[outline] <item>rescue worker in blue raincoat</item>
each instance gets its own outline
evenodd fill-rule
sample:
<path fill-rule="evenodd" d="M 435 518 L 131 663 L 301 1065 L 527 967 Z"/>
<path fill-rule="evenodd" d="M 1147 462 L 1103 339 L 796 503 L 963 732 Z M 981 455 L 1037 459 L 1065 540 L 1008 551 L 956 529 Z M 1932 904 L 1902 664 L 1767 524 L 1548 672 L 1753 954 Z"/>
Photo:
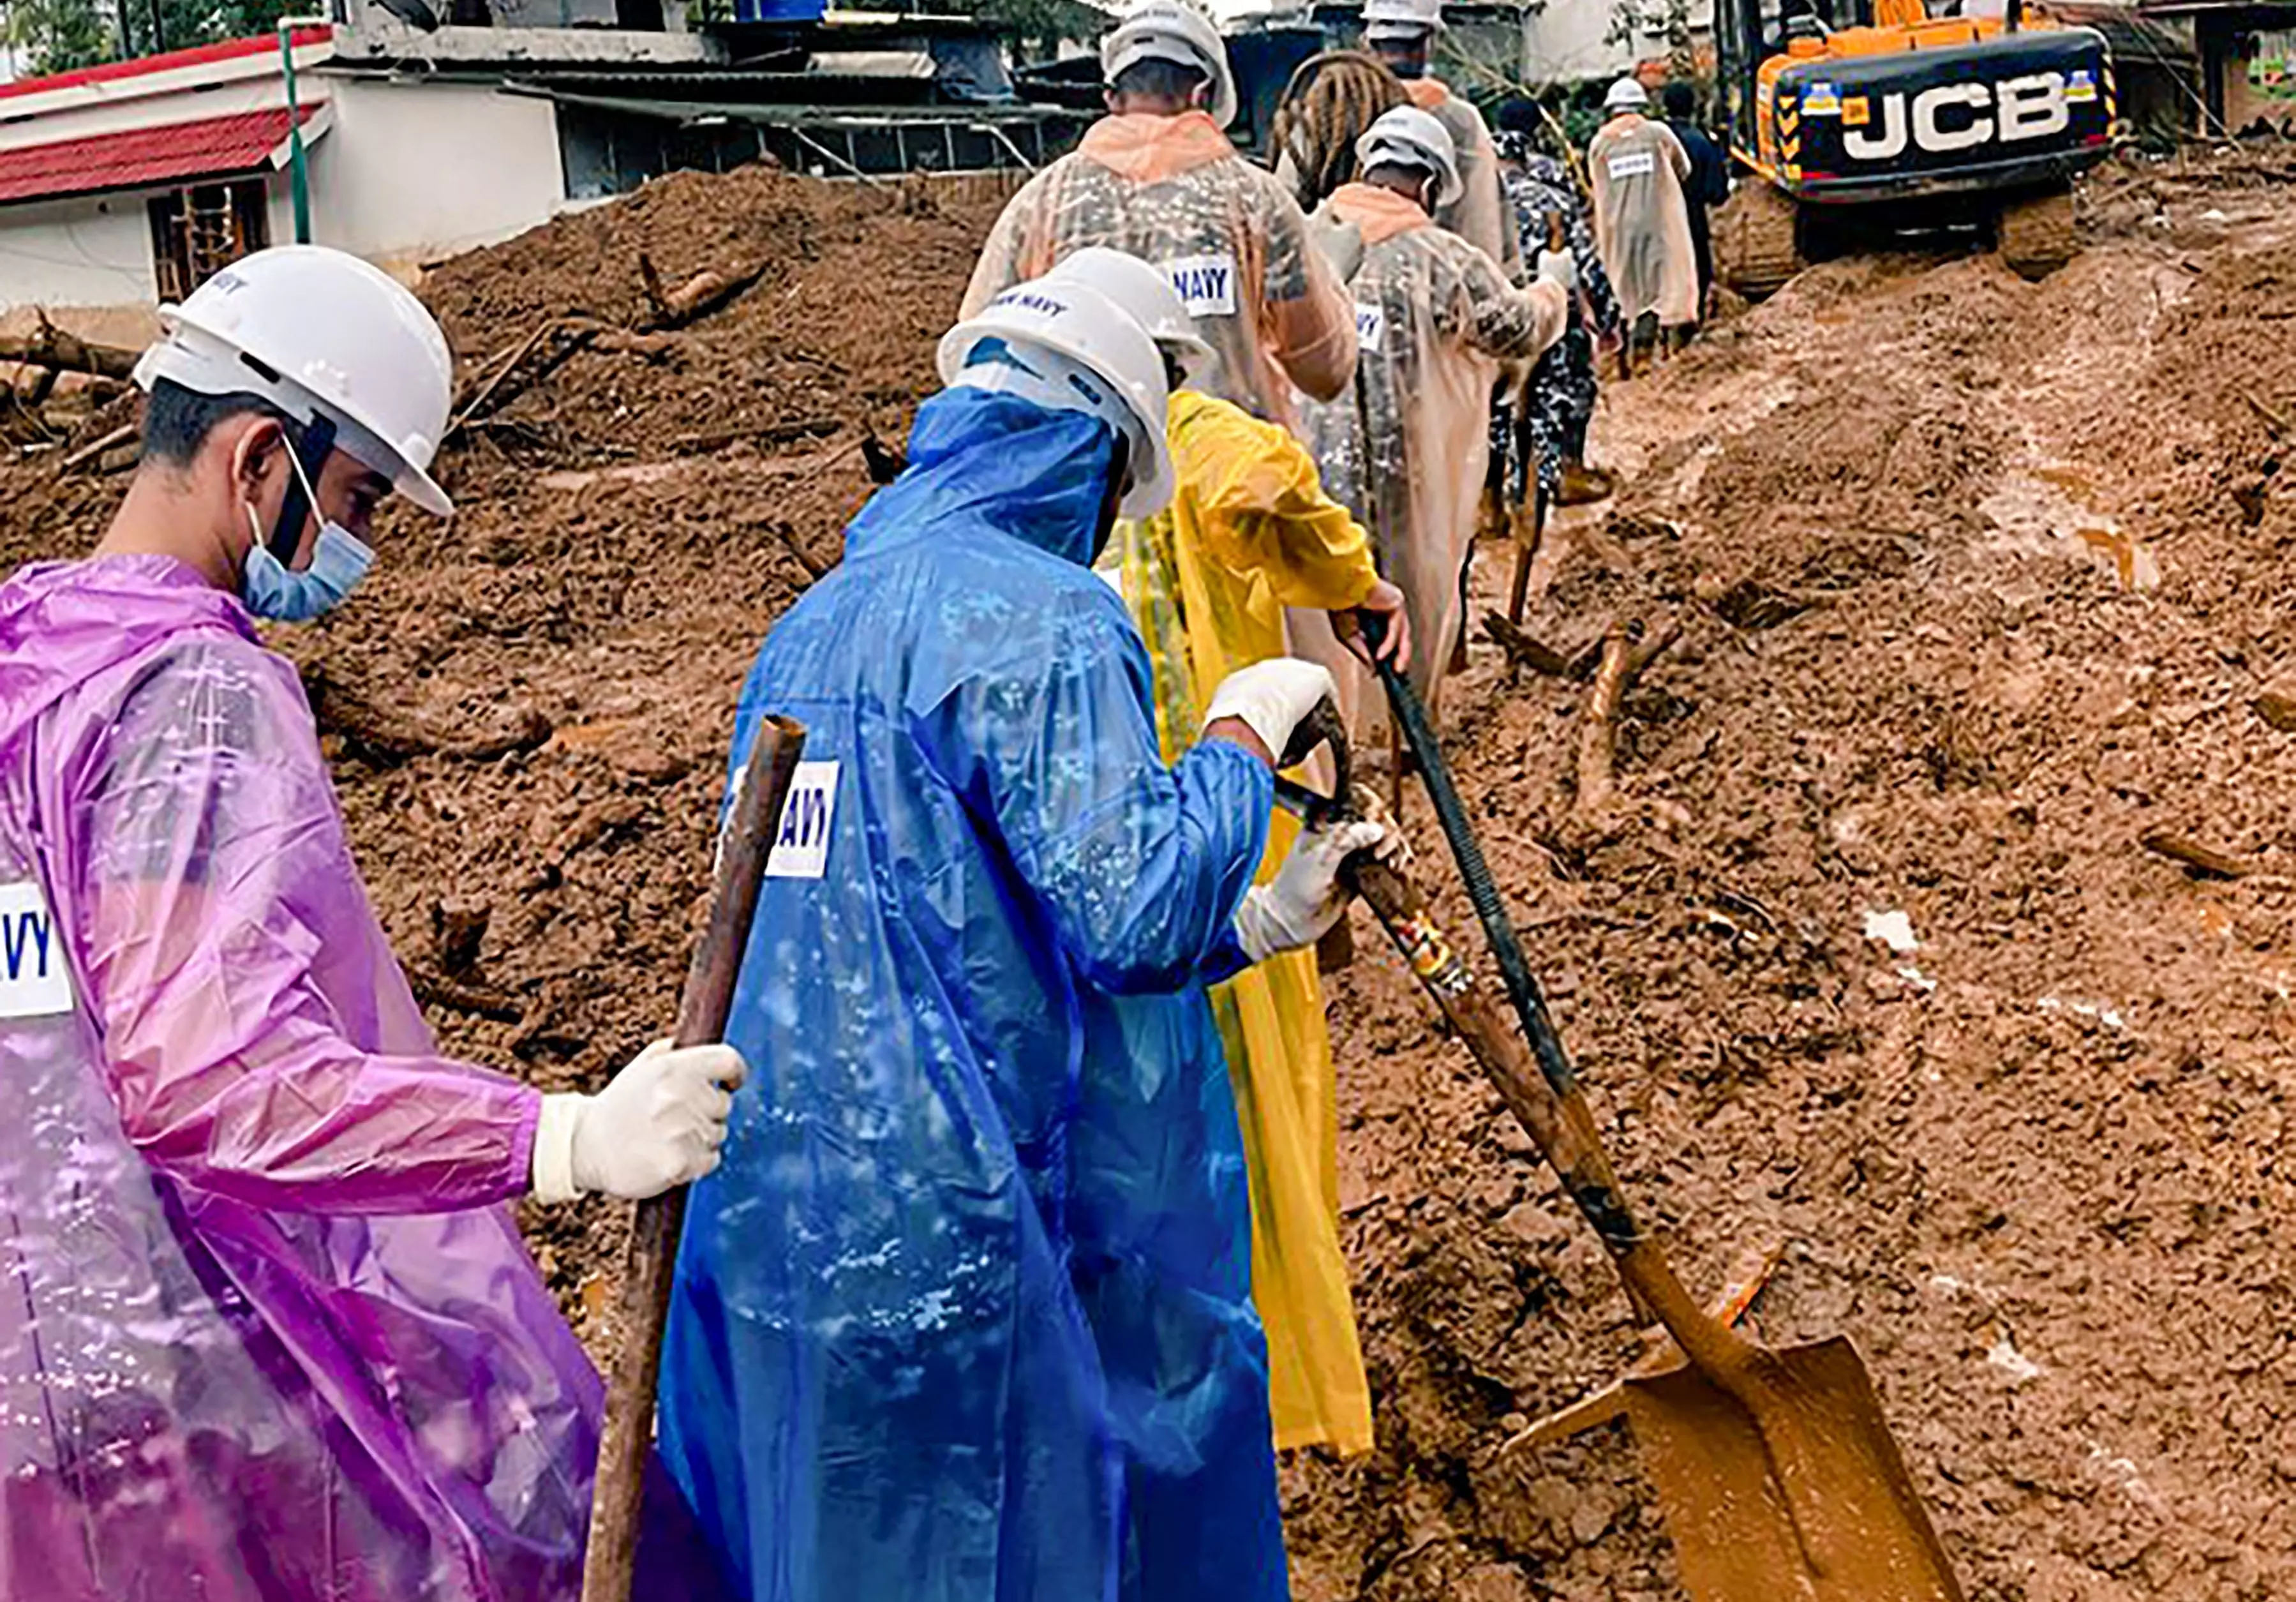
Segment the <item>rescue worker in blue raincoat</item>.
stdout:
<path fill-rule="evenodd" d="M 725 1563 L 755 1602 L 1275 1602 L 1288 1595 L 1271 1445 L 1264 1336 L 1250 1300 L 1249 1208 L 1237 1117 L 1205 986 L 1268 954 L 1310 943 L 1340 916 L 1339 861 L 1383 839 L 1376 825 L 1303 835 L 1275 881 L 1251 886 L 1268 826 L 1273 761 L 1331 684 L 1323 669 L 1284 658 L 1238 670 L 1214 694 L 1201 743 L 1168 768 L 1150 710 L 1151 664 L 1119 595 L 1089 570 L 1117 515 L 1151 515 L 1171 494 L 1162 361 L 1141 325 L 1089 284 L 1058 279 L 1015 285 L 942 341 L 944 390 L 920 408 L 903 476 L 872 499 L 848 531 L 844 559 L 772 628 L 741 698 L 732 772 L 769 711 L 804 722 L 808 741 L 766 881 L 727 1036 L 753 1065 L 718 1174 L 693 1192 L 662 1371 L 661 1445 Z"/>

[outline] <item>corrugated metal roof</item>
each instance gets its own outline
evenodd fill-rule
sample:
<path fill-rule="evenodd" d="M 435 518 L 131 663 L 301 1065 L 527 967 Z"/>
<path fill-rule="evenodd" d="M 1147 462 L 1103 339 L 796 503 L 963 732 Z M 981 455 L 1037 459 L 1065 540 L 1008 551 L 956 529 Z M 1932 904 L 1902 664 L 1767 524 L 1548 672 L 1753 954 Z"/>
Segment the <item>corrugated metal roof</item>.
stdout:
<path fill-rule="evenodd" d="M 1056 108 L 1016 103 L 994 105 L 831 105 L 776 102 L 689 101 L 585 94 L 555 81 L 511 84 L 512 92 L 542 96 L 562 104 L 687 123 L 708 121 L 748 122 L 773 126 L 810 126 L 872 130 L 895 127 L 1019 126 L 1078 119 L 1074 114 Z"/>
<path fill-rule="evenodd" d="M 283 107 L 193 121 L 127 130 L 0 151 L 0 205 L 106 191 L 185 183 L 266 168 L 290 132 L 289 115 Z M 317 133 L 311 122 L 323 105 L 300 108 L 308 137 Z"/>
<path fill-rule="evenodd" d="M 528 67 L 511 71 L 506 78 L 519 85 L 549 90 L 597 87 L 615 91 L 710 89 L 730 92 L 768 90 L 780 94 L 803 94 L 808 87 L 827 85 L 872 85 L 882 87 L 931 83 L 935 70 L 929 55 L 884 53 L 894 59 L 858 65 L 841 60 L 824 64 L 817 61 L 814 70 L 785 70 L 735 69 L 640 70 L 603 70 L 587 66 L 562 66 L 545 71 Z"/>

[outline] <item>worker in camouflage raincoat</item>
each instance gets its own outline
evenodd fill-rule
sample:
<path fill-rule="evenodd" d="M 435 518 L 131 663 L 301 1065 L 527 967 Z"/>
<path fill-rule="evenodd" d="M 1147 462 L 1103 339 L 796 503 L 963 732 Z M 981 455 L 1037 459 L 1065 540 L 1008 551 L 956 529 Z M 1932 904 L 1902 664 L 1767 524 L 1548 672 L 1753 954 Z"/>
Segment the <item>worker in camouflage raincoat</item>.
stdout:
<path fill-rule="evenodd" d="M 1518 505 L 1525 498 L 1523 475 L 1534 468 L 1548 505 L 1578 505 L 1601 499 L 1612 491 L 1611 475 L 1587 464 L 1587 441 L 1598 396 L 1596 347 L 1617 330 L 1618 308 L 1578 192 L 1563 161 L 1538 149 L 1529 127 L 1504 126 L 1495 136 L 1503 185 L 1524 251 L 1533 256 L 1548 247 L 1550 223 L 1557 218 L 1578 275 L 1577 308 L 1560 340 L 1538 358 L 1526 382 L 1512 443 L 1515 476 L 1513 498 Z M 1503 125 L 1534 111 L 1527 101 L 1501 109 Z"/>
<path fill-rule="evenodd" d="M 1410 678 L 1431 713 L 1439 707 L 1441 676 L 1464 625 L 1464 586 L 1488 453 L 1489 396 L 1501 360 L 1535 358 L 1562 332 L 1571 268 L 1568 253 L 1548 252 L 1538 260 L 1538 281 L 1518 290 L 1488 255 L 1431 223 L 1431 206 L 1456 192 L 1459 182 L 1447 132 L 1428 113 L 1406 106 L 1382 115 L 1359 143 L 1364 180 L 1337 190 L 1323 209 L 1333 222 L 1359 230 L 1365 246 L 1361 264 L 1351 281 L 1364 366 L 1354 396 L 1308 408 L 1308 439 L 1330 492 L 1353 508 L 1373 533 L 1382 571 L 1403 589 L 1418 642 Z M 1361 693 L 1359 673 L 1325 631 L 1314 651 L 1341 679 L 1343 703 L 1362 734 L 1381 722 L 1382 714 Z"/>
<path fill-rule="evenodd" d="M 1224 44 L 1211 22 L 1183 0 L 1150 0 L 1117 24 L 1101 44 L 1110 114 L 1088 128 L 1078 149 L 1046 168 L 1014 196 L 991 231 L 963 303 L 967 317 L 1013 283 L 1043 274 L 1078 248 L 1104 245 L 1145 259 L 1167 272 L 1218 358 L 1201 388 L 1267 421 L 1293 421 L 1293 388 L 1319 399 L 1341 394 L 1354 369 L 1355 346 L 1346 299 L 1329 261 L 1310 242 L 1306 218 L 1283 184 L 1240 156 L 1224 131 L 1236 112 L 1236 91 Z"/>

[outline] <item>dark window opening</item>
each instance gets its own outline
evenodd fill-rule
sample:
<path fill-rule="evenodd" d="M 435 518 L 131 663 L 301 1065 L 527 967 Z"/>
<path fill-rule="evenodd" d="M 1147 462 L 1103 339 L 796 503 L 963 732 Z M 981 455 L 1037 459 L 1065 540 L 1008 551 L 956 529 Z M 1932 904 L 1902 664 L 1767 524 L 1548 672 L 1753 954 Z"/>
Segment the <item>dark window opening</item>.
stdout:
<path fill-rule="evenodd" d="M 148 206 L 160 300 L 181 302 L 217 271 L 269 244 L 266 189 L 263 178 L 254 177 L 228 183 L 193 186 L 152 198 Z"/>

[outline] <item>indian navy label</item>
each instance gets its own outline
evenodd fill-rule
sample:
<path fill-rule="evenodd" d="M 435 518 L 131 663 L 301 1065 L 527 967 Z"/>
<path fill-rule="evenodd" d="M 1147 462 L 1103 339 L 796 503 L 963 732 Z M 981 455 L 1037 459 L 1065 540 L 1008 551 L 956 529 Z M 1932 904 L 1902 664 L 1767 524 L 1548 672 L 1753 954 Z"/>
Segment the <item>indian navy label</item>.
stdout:
<path fill-rule="evenodd" d="M 1168 260 L 1163 268 L 1192 316 L 1234 316 L 1238 304 L 1237 263 L 1233 254 L 1217 253 Z"/>
<path fill-rule="evenodd" d="M 73 1011 L 74 999 L 62 943 L 38 885 L 29 883 L 0 884 L 0 1018 L 12 1019 L 64 1015 Z"/>
<path fill-rule="evenodd" d="M 1385 320 L 1383 306 L 1357 302 L 1354 308 L 1359 353 L 1375 353 L 1379 351 L 1383 341 Z"/>
<path fill-rule="evenodd" d="M 840 764 L 836 760 L 798 762 L 783 807 L 779 832 L 764 871 L 767 877 L 820 879 L 825 873 Z"/>

